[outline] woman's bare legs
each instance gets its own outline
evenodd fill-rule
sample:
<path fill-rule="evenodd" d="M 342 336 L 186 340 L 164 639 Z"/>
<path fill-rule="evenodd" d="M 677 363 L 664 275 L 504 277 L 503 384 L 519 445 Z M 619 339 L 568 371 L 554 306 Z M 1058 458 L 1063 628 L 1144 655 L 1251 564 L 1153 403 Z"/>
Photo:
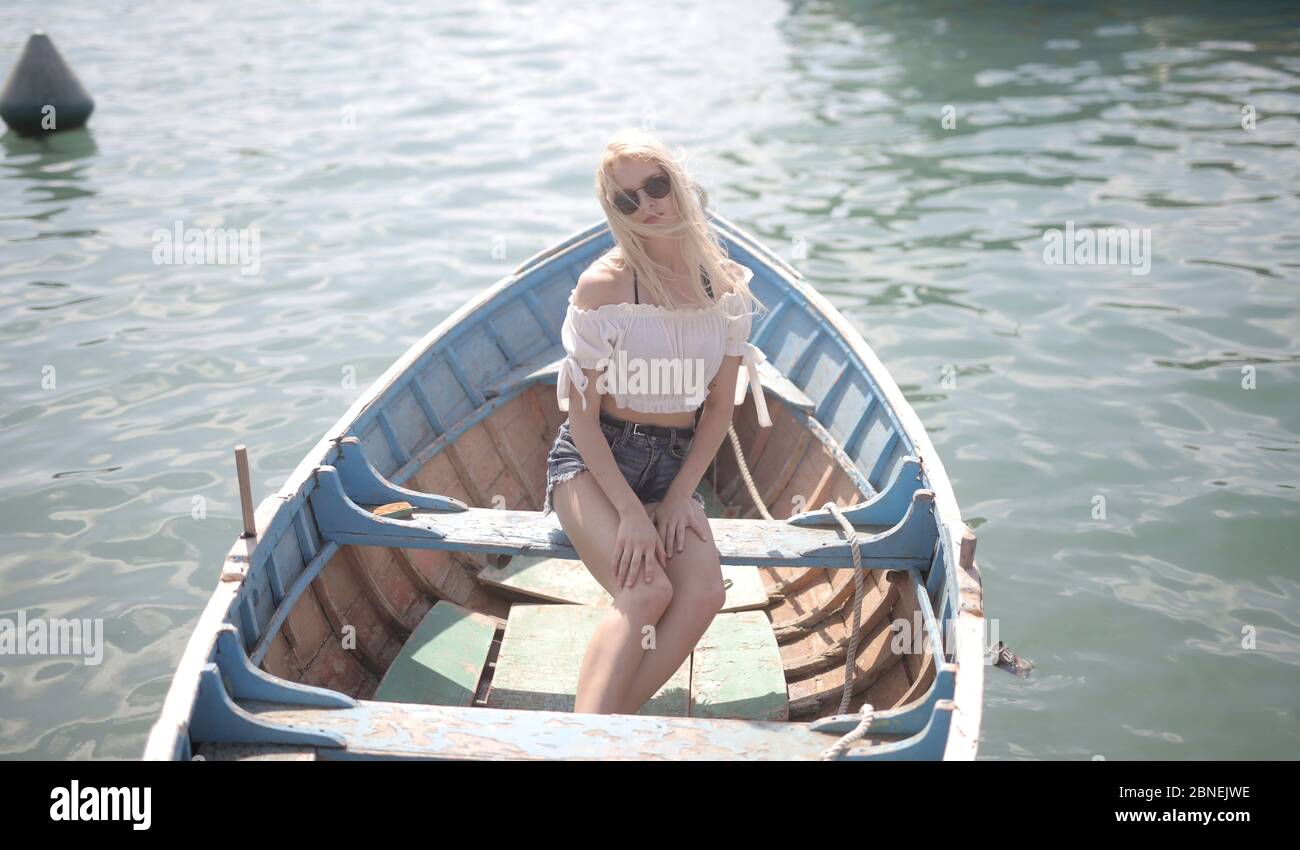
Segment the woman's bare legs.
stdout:
<path fill-rule="evenodd" d="M 627 689 L 619 712 L 634 715 L 672 676 L 691 653 L 725 602 L 726 593 L 722 581 L 719 554 L 713 540 L 703 541 L 691 530 L 686 531 L 683 552 L 674 552 L 664 568 L 674 589 L 671 602 L 658 621 L 654 634 L 655 642 L 643 655 Z"/>
<path fill-rule="evenodd" d="M 674 589 L 669 577 L 660 571 L 650 584 L 641 579 L 629 587 L 621 587 L 614 578 L 612 555 L 619 524 L 618 513 L 588 470 L 553 486 L 552 503 L 563 529 L 588 570 L 614 599 L 611 609 L 598 625 L 587 648 L 580 670 L 575 712 L 602 713 L 621 713 L 627 690 L 649 644 L 646 633 L 657 624 L 673 598 Z M 662 635 L 655 634 L 655 640 L 662 646 Z"/>

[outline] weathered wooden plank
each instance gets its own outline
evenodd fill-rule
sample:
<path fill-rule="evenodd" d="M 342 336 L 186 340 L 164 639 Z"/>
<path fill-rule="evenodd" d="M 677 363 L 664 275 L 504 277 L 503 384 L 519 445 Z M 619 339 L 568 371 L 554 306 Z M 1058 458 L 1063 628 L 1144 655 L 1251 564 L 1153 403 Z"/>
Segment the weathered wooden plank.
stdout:
<path fill-rule="evenodd" d="M 803 633 L 800 639 L 785 644 L 780 648 L 786 674 L 792 681 L 837 664 L 843 664 L 852 633 L 853 607 L 851 597 L 848 602 L 816 628 Z M 864 592 L 859 611 L 858 633 L 861 640 L 867 640 L 882 620 L 891 614 L 897 595 L 897 582 L 885 580 L 876 581 L 872 574 L 864 578 Z M 774 635 L 780 644 L 784 635 L 774 629 Z"/>
<path fill-rule="evenodd" d="M 391 758 L 473 760 L 585 760 L 589 761 L 700 760 L 752 761 L 763 760 L 816 760 L 841 734 L 814 732 L 806 723 L 522 710 L 398 704 L 362 701 L 354 709 L 306 710 L 267 703 L 242 702 L 240 707 L 266 722 L 290 729 L 337 730 L 347 738 L 347 747 L 318 750 L 318 758 Z M 850 755 L 867 755 L 879 746 L 910 747 L 912 740 L 901 736 L 873 735 L 852 746 Z"/>
<path fill-rule="evenodd" d="M 609 610 L 577 605 L 515 605 L 511 609 L 488 697 L 488 707 L 495 708 L 573 712 L 582 661 L 597 625 Z M 641 709 L 637 714 L 661 716 L 685 716 L 687 712 L 690 662 L 689 657 L 674 674 Z"/>
<path fill-rule="evenodd" d="M 788 719 L 786 684 L 779 651 L 766 616 L 760 612 L 738 612 L 716 616 L 696 646 L 692 658 L 690 688 L 690 713 L 692 717 L 737 718 L 774 721 Z"/>
<path fill-rule="evenodd" d="M 363 588 L 367 598 L 380 614 L 390 633 L 398 640 L 404 640 L 410 637 L 412 629 L 395 606 L 393 601 L 380 585 L 375 574 L 377 556 L 386 556 L 388 549 L 370 549 L 366 547 L 347 546 L 341 549 L 345 562 Z"/>
<path fill-rule="evenodd" d="M 869 704 L 875 709 L 890 709 L 903 704 L 912 687 L 907 675 L 905 667 L 900 661 L 892 665 L 870 686 L 851 700 L 851 710 L 859 711 L 863 704 Z"/>
<path fill-rule="evenodd" d="M 830 595 L 824 595 L 825 588 L 815 588 L 816 593 L 808 595 L 820 603 L 815 606 L 811 606 L 805 613 L 791 618 L 784 616 L 779 620 L 774 616 L 774 631 L 779 642 L 785 642 L 795 635 L 806 634 L 828 618 L 846 608 L 855 591 L 855 585 L 852 570 L 836 570 L 831 575 L 829 585 Z M 869 591 L 881 582 L 879 571 L 869 571 L 866 576 L 864 591 Z"/>
<path fill-rule="evenodd" d="M 478 573 L 477 581 L 486 586 L 516 593 L 546 602 L 596 606 L 604 604 L 610 597 L 581 562 L 546 557 L 514 557 L 506 567 L 487 567 Z"/>
<path fill-rule="evenodd" d="M 446 595 L 441 589 L 435 586 L 413 562 L 409 554 L 403 549 L 399 547 L 390 547 L 389 550 L 409 582 L 423 595 L 432 600 L 446 599 Z"/>
<path fill-rule="evenodd" d="M 803 630 L 798 628 L 790 629 L 789 626 L 801 621 L 809 612 L 823 609 L 835 591 L 835 586 L 831 578 L 839 572 L 819 569 L 807 571 L 815 574 L 813 580 L 796 593 L 777 593 L 768 611 L 779 643 L 797 638 L 803 634 Z"/>
<path fill-rule="evenodd" d="M 539 489 L 538 483 L 523 468 L 520 457 L 516 453 L 494 417 L 488 417 L 482 424 L 506 471 L 514 478 L 516 486 L 528 495 L 528 505 L 540 509 L 545 494 Z"/>
<path fill-rule="evenodd" d="M 797 681 L 789 682 L 788 689 L 791 717 L 815 716 L 836 708 L 840 702 L 845 681 L 845 667 L 841 663 Z M 892 631 L 888 622 L 881 622 L 874 631 L 860 640 L 854 666 L 852 692 L 857 693 L 869 687 L 897 658 L 891 648 Z"/>
<path fill-rule="evenodd" d="M 311 582 L 311 589 L 333 632 L 330 641 L 337 646 L 345 634 L 345 629 L 349 626 L 353 627 L 356 644 L 353 651 L 347 651 L 343 654 L 358 663 L 369 673 L 374 676 L 382 676 L 385 666 L 370 643 L 356 626 L 348 621 L 344 616 L 344 611 L 349 610 L 350 602 L 346 605 L 340 603 L 330 585 L 330 578 L 339 576 L 347 568 L 345 563 L 341 563 L 331 569 L 331 565 L 327 565 L 324 571 Z M 344 556 L 340 553 L 337 557 L 342 560 Z"/>
<path fill-rule="evenodd" d="M 780 517 L 789 513 L 785 506 L 776 504 L 776 499 L 786 488 L 797 472 L 807 461 L 807 456 L 814 442 L 808 430 L 799 430 L 795 436 L 797 446 L 787 455 L 774 445 L 772 454 L 784 459 L 779 467 L 774 465 L 763 465 L 756 469 L 750 464 L 751 476 L 763 502 L 773 516 Z M 750 505 L 741 516 L 762 516 L 746 485 L 737 495 L 741 505 L 747 499 Z M 761 482 L 761 474 L 766 470 L 775 468 L 776 472 L 765 487 Z M 786 437 L 786 433 L 778 437 Z"/>
<path fill-rule="evenodd" d="M 322 466 L 317 471 L 320 487 L 311 495 L 319 526 L 327 539 L 360 545 L 396 546 L 573 559 L 578 557 L 554 515 L 537 512 L 474 508 L 446 513 L 417 510 L 409 520 L 382 519 L 360 508 L 343 493 L 339 477 L 332 467 Z M 800 527 L 781 521 L 714 519 L 709 521 L 723 563 L 759 566 L 802 566 L 852 568 L 852 557 L 842 531 L 836 528 Z M 920 569 L 928 566 L 938 532 L 933 516 L 933 493 L 918 490 L 904 519 L 894 527 L 862 526 L 857 536 L 860 549 L 872 569 Z"/>
<path fill-rule="evenodd" d="M 498 623 L 492 618 L 444 601 L 432 606 L 385 674 L 373 699 L 392 702 L 472 706 L 477 684 L 482 674 Z"/>
<path fill-rule="evenodd" d="M 751 566 L 724 564 L 721 568 L 722 577 L 726 586 L 726 598 L 720 612 L 725 613 L 767 608 L 769 601 L 757 568 Z"/>
<path fill-rule="evenodd" d="M 804 568 L 784 568 L 764 567 L 760 572 L 770 599 L 777 604 L 783 599 L 795 596 L 801 593 L 809 586 L 821 581 L 826 574 L 824 570 Z"/>

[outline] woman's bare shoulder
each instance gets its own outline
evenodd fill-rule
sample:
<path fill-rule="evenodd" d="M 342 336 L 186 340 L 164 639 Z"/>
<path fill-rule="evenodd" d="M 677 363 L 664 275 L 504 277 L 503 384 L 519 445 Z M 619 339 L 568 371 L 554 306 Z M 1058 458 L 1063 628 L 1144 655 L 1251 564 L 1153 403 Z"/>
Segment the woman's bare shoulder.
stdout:
<path fill-rule="evenodd" d="M 621 303 L 626 300 L 625 289 L 630 288 L 631 274 L 630 270 L 617 268 L 603 256 L 594 261 L 579 277 L 574 293 L 574 305 L 581 309 L 593 309 L 604 305 Z"/>

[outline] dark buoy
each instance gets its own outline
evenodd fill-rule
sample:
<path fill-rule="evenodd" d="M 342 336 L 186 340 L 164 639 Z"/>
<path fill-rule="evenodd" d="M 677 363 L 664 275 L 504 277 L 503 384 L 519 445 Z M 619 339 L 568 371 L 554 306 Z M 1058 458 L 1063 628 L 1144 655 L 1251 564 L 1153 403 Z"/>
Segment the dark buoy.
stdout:
<path fill-rule="evenodd" d="M 10 74 L 0 94 L 0 116 L 8 126 L 21 135 L 35 136 L 84 126 L 94 107 L 93 100 L 47 36 L 40 30 L 30 36 L 17 63 Z"/>

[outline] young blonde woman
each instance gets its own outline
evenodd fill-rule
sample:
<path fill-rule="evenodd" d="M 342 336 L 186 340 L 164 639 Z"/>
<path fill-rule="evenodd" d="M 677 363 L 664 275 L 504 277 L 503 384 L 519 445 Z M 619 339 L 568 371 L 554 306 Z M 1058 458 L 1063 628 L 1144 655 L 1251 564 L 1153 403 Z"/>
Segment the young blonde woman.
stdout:
<path fill-rule="evenodd" d="M 753 272 L 730 260 L 704 213 L 705 197 L 677 160 L 652 133 L 633 130 L 617 134 L 604 149 L 595 177 L 596 191 L 616 244 L 582 273 L 572 295 L 561 335 L 567 353 L 557 387 L 560 410 L 569 412 L 550 453 L 544 513 L 553 511 L 586 567 L 614 599 L 610 611 L 600 622 L 582 660 L 575 712 L 635 714 L 681 666 L 725 601 L 720 562 L 697 487 L 729 429 L 735 407 L 752 386 L 761 426 L 771 426 L 755 368 L 764 355 L 748 341 L 755 302 L 747 286 Z"/>

